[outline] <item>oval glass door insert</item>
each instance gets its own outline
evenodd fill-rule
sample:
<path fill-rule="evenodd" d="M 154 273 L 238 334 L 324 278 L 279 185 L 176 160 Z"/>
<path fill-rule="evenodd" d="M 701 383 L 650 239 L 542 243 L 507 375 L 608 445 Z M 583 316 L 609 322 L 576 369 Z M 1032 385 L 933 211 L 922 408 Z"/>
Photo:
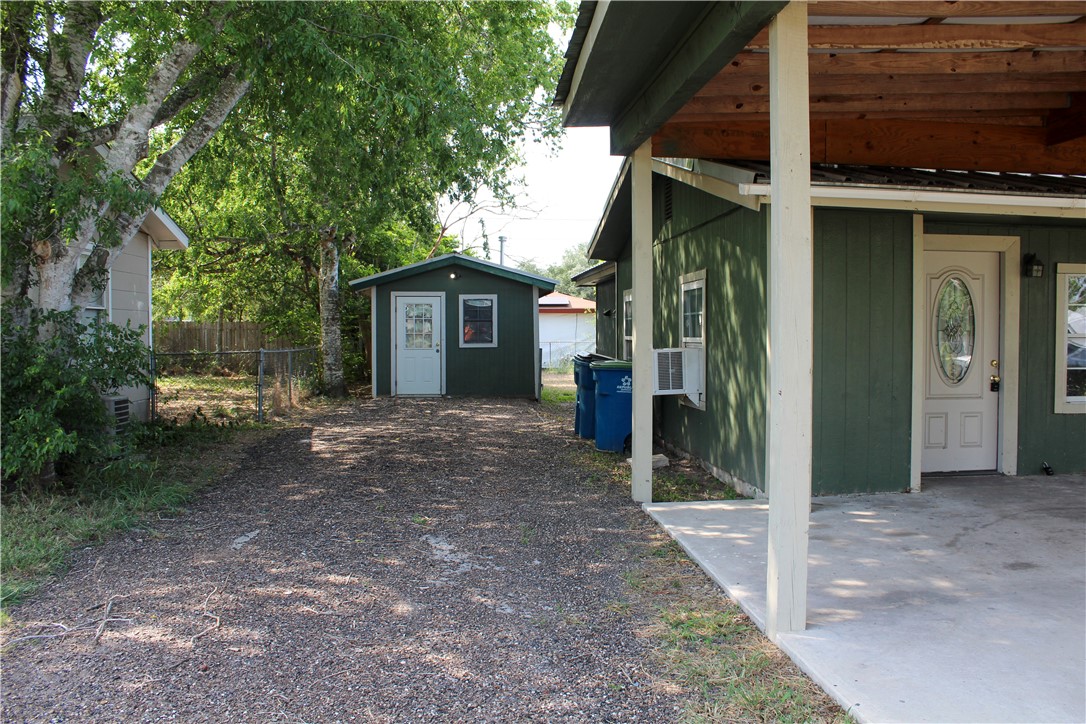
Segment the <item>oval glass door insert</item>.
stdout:
<path fill-rule="evenodd" d="M 936 297 L 934 313 L 934 336 L 933 345 L 938 369 L 948 384 L 957 385 L 967 376 L 972 360 L 975 341 L 974 304 L 965 281 L 957 276 L 950 276 L 943 284 Z"/>

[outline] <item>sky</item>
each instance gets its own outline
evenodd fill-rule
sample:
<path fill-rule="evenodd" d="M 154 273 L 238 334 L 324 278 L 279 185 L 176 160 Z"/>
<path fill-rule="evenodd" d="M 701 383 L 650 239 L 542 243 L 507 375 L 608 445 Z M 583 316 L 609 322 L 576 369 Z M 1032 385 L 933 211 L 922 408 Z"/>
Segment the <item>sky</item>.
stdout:
<path fill-rule="evenodd" d="M 525 186 L 520 196 L 522 207 L 505 215 L 484 210 L 452 226 L 449 232 L 459 236 L 469 248 L 481 243 L 480 218 L 484 221 L 491 248 L 491 261 L 499 262 L 498 235 L 506 236 L 505 265 L 512 266 L 525 259 L 531 259 L 542 267 L 558 262 L 566 249 L 591 239 L 603 211 L 605 202 L 623 157 L 609 155 L 609 128 L 571 128 L 566 130 L 558 154 L 551 154 L 543 144 L 529 143 L 525 149 L 526 165 L 517 172 L 524 176 Z"/>

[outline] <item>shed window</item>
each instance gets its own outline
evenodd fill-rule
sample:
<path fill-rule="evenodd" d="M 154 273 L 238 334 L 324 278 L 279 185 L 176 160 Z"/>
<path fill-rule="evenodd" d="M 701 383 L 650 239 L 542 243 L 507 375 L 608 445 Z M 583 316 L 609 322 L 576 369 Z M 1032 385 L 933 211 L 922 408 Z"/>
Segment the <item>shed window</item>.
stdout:
<path fill-rule="evenodd" d="M 623 336 L 624 340 L 623 353 L 623 359 L 628 360 L 632 360 L 633 311 L 632 308 L 632 290 L 625 290 L 623 294 Z"/>
<path fill-rule="evenodd" d="M 460 295 L 460 347 L 497 347 L 496 309 L 497 305 L 497 295 Z"/>
<path fill-rule="evenodd" d="M 1086 414 L 1086 264 L 1058 264 L 1056 278 L 1057 288 L 1055 372 L 1055 413 Z"/>

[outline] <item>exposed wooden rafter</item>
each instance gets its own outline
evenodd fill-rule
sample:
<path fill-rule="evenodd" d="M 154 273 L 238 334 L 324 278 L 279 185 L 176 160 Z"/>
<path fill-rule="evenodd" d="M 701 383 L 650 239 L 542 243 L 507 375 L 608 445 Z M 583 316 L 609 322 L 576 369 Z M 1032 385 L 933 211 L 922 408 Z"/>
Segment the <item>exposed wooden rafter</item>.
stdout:
<path fill-rule="evenodd" d="M 813 162 L 883 166 L 910 166 L 928 168 L 1071 174 L 1082 173 L 1086 156 L 1086 138 L 1077 138 L 1055 145 L 1047 144 L 1046 129 L 1040 127 L 885 120 L 813 120 L 811 124 L 811 158 Z M 769 156 L 769 129 L 766 123 L 743 121 L 731 123 L 668 123 L 653 137 L 653 152 L 656 156 L 750 160 L 766 160 Z"/>
<path fill-rule="evenodd" d="M 809 65 L 813 160 L 818 162 L 1084 174 L 1086 166 L 1086 2 L 939 2 L 906 0 L 902 2 L 819 2 L 810 4 Z M 661 155 L 724 159 L 764 160 L 768 158 L 769 82 L 768 35 L 763 29 L 654 133 L 654 151 Z"/>

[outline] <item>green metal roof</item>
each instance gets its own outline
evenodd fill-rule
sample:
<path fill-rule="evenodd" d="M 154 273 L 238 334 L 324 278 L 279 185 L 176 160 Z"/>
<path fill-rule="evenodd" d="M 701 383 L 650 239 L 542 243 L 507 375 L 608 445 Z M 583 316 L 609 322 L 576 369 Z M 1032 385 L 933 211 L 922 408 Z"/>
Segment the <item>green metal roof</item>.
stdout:
<path fill-rule="evenodd" d="M 452 266 L 461 266 L 515 281 L 531 285 L 550 292 L 554 290 L 558 282 L 554 280 L 472 257 L 455 253 L 451 253 L 409 265 L 350 281 L 348 286 L 354 291 L 358 291 L 422 273 Z"/>

